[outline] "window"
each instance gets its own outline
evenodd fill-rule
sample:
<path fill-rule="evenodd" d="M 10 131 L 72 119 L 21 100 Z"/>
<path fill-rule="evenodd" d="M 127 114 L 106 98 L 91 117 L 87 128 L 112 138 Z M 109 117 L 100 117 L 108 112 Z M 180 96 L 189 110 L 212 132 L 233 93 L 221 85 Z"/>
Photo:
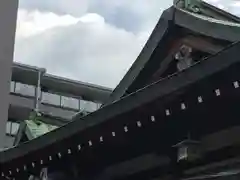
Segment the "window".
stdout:
<path fill-rule="evenodd" d="M 6 125 L 6 134 L 15 136 L 17 133 L 19 129 L 19 125 L 20 127 L 19 123 L 15 122 L 8 121 Z"/>
<path fill-rule="evenodd" d="M 28 96 L 35 96 L 35 86 L 24 84 L 17 82 L 16 81 L 15 88 L 15 93 L 16 93 Z"/>
<path fill-rule="evenodd" d="M 19 123 L 13 122 L 11 128 L 11 133 L 12 135 L 16 135 L 18 133 L 19 127 L 20 126 Z"/>
<path fill-rule="evenodd" d="M 13 81 L 11 81 L 10 86 L 10 92 L 13 92 L 11 93 L 15 92 L 15 82 Z"/>
<path fill-rule="evenodd" d="M 72 108 L 75 109 L 79 109 L 79 100 L 71 97 L 61 96 L 61 106 L 66 107 Z"/>
<path fill-rule="evenodd" d="M 80 100 L 80 109 L 88 112 L 92 112 L 98 109 L 98 104 L 90 101 Z"/>
<path fill-rule="evenodd" d="M 9 120 L 6 125 L 6 134 L 10 134 L 11 132 L 11 122 Z"/>
<path fill-rule="evenodd" d="M 59 106 L 61 105 L 60 100 L 60 95 L 50 93 L 46 92 L 42 92 L 42 102 L 45 103 Z"/>

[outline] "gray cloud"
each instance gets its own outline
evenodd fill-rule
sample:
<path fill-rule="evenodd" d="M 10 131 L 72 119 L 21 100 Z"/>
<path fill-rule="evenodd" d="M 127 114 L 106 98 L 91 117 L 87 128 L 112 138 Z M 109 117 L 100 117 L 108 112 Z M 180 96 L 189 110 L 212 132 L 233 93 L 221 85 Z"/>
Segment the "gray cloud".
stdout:
<path fill-rule="evenodd" d="M 39 10 L 45 12 L 54 12 L 54 13 L 63 15 L 64 14 L 69 14 L 77 16 L 80 16 L 86 13 L 88 9 L 88 0 L 45 0 L 20 0 L 19 3 L 19 8 L 23 9 L 32 10 Z"/>
<path fill-rule="evenodd" d="M 57 27 L 44 31 L 43 33 L 27 37 L 17 37 L 15 47 L 15 60 L 25 63 L 47 68 L 49 73 L 93 83 L 111 87 L 115 87 L 135 60 L 152 29 L 153 29 L 162 11 L 172 4 L 172 0 L 163 1 L 153 0 L 151 2 L 143 0 L 135 0 L 131 1 L 125 0 L 100 0 L 58 0 L 56 4 L 56 0 L 20 0 L 20 9 L 24 9 L 28 11 L 40 10 L 42 12 L 52 12 L 59 15 L 71 15 L 75 17 L 80 17 L 88 13 L 96 13 L 103 17 L 106 22 L 101 25 L 92 23 L 87 23 L 79 22 L 78 24 L 65 27 Z M 30 22 L 32 21 L 31 16 L 28 16 Z"/>
<path fill-rule="evenodd" d="M 47 68 L 48 72 L 51 73 L 83 81 L 102 85 L 112 87 L 116 86 L 133 62 L 141 50 L 143 42 L 140 37 L 128 32 L 105 23 L 87 23 L 79 22 L 77 24 L 65 27 L 58 27 L 47 30 L 43 33 L 25 38 L 19 37 L 16 39 L 15 60 L 18 61 Z"/>
<path fill-rule="evenodd" d="M 115 87 L 121 79 L 136 58 L 151 31 L 154 27 L 162 11 L 172 4 L 172 0 L 161 1 L 157 0 L 148 1 L 142 0 L 86 0 L 57 0 L 42 0 L 20 0 L 20 8 L 25 9 L 29 11 L 38 9 L 43 12 L 52 12 L 59 15 L 68 14 L 76 17 L 80 17 L 88 13 L 96 13 L 102 16 L 106 23 L 86 23 L 80 22 L 74 25 L 62 27 L 57 27 L 49 29 L 40 34 L 27 37 L 17 37 L 15 47 L 15 60 L 18 61 L 47 68 L 49 73 L 93 83 L 111 87 Z M 229 0 L 215 0 L 215 5 L 220 4 L 224 5 L 229 4 Z M 236 7 L 231 7 L 232 11 L 238 12 Z M 29 20 L 31 21 L 31 15 Z"/>
<path fill-rule="evenodd" d="M 229 12 L 230 13 L 237 16 L 240 16 L 240 10 L 239 12 L 240 4 L 238 0 L 203 0 L 219 8 Z"/>
<path fill-rule="evenodd" d="M 124 28 L 129 31 L 137 32 L 147 30 L 150 26 L 151 28 L 155 25 L 163 10 L 172 5 L 172 0 L 161 1 L 157 0 L 148 1 L 142 0 L 131 0 L 133 1 L 125 0 L 110 0 L 112 1 L 106 0 L 91 0 L 90 2 L 89 11 L 92 11 L 97 13 L 103 16 L 108 23 L 116 25 L 118 27 Z"/>
<path fill-rule="evenodd" d="M 161 14 L 162 10 L 172 5 L 172 0 L 161 1 L 157 0 L 148 1 L 142 0 L 131 0 L 133 1 L 125 0 L 90 0 L 58 0 L 56 4 L 56 0 L 20 0 L 20 8 L 31 10 L 37 9 L 41 11 L 53 12 L 59 14 L 69 14 L 76 17 L 79 17 L 86 13 L 96 13 L 104 17 L 107 22 L 116 26 L 117 27 L 123 28 L 129 31 L 138 32 L 155 25 L 157 20 Z"/>
<path fill-rule="evenodd" d="M 107 23 L 112 24 L 117 27 L 126 29 L 128 31 L 135 32 L 140 32 L 146 30 L 151 30 L 156 23 L 163 10 L 172 5 L 173 0 L 167 0 L 163 1 L 155 0 L 148 1 L 144 0 L 110 0 L 112 1 L 106 0 L 58 0 L 56 4 L 56 0 L 20 0 L 20 8 L 31 10 L 37 9 L 41 11 L 53 12 L 59 14 L 69 14 L 76 17 L 79 17 L 86 13 L 96 13 L 100 15 L 105 19 Z M 239 15 L 239 7 L 229 6 L 234 2 L 238 2 L 235 0 L 204 0 L 219 7 L 223 7 L 235 15 Z"/>

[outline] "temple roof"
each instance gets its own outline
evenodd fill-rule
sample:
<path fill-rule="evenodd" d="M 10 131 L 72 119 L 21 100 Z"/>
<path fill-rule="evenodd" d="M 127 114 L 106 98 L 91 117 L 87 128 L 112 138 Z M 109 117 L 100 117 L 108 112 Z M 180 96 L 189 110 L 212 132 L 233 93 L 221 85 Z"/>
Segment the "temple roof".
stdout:
<path fill-rule="evenodd" d="M 160 71 L 159 75 L 163 74 L 166 70 L 170 62 L 169 57 L 172 53 L 169 49 L 179 45 L 176 44 L 190 42 L 190 46 L 199 46 L 197 48 L 203 51 L 209 51 L 210 54 L 214 54 L 233 42 L 240 41 L 240 18 L 237 17 L 231 14 L 200 0 L 177 0 L 173 6 L 163 12 L 158 22 L 146 44 L 134 63 L 118 85 L 114 90 L 106 104 L 113 102 L 126 95 L 135 91 L 140 88 L 144 87 L 150 78 L 156 71 Z M 191 33 L 191 37 L 187 36 Z"/>
<path fill-rule="evenodd" d="M 239 58 L 230 58 L 228 56 L 237 57 L 240 47 L 240 43 L 232 45 L 219 53 L 211 57 L 193 65 L 193 66 L 185 70 L 163 79 L 123 98 L 120 100 L 109 105 L 105 106 L 94 112 L 44 135 L 22 144 L 16 147 L 0 152 L 0 164 L 1 166 L 5 165 L 4 168 L 16 168 L 15 166 L 23 167 L 23 164 L 28 164 L 32 162 L 40 162 L 41 159 L 47 160 L 48 156 L 55 157 L 64 155 L 59 152 L 72 152 L 78 149 L 84 140 L 86 151 L 97 143 L 99 143 L 99 138 L 108 139 L 106 143 L 114 143 L 114 141 L 109 139 L 115 138 L 115 129 L 117 134 L 116 138 L 120 135 L 118 131 L 131 131 L 132 128 L 126 129 L 126 125 L 134 121 L 138 127 L 142 126 L 144 122 L 138 121 L 135 116 L 138 113 L 143 111 L 143 109 L 150 114 L 164 109 L 164 107 L 172 109 L 164 103 L 167 103 L 179 95 L 179 93 L 185 93 L 182 90 L 204 79 L 231 67 L 237 70 L 235 64 L 239 64 Z M 170 112 L 166 110 L 166 116 L 170 115 L 173 112 Z M 158 106 L 149 105 L 152 103 L 157 104 Z M 119 147 L 122 144 L 117 141 L 117 142 Z M 230 70 L 232 75 L 234 75 L 233 70 Z M 145 107 L 152 107 L 149 109 Z M 164 97 L 168 98 L 163 100 Z M 225 79 L 226 82 L 229 79 Z M 212 88 L 210 85 L 208 88 Z M 112 137 L 108 136 L 112 134 Z M 200 88 L 198 91 L 201 92 Z M 115 144 L 112 148 L 114 149 Z M 89 147 L 86 146 L 87 143 Z"/>

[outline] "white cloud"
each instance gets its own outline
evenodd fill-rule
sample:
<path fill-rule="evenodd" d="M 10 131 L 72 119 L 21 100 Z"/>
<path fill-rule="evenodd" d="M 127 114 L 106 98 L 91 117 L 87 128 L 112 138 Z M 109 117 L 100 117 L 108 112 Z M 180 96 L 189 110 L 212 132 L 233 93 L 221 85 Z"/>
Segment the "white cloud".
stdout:
<path fill-rule="evenodd" d="M 47 68 L 49 73 L 89 82 L 108 86 L 112 87 L 116 86 L 135 60 L 150 34 L 162 12 L 162 10 L 168 7 L 172 4 L 172 0 L 161 1 L 157 0 L 153 0 L 150 2 L 143 0 L 135 0 L 131 1 L 125 0 L 80 0 L 57 0 L 57 4 L 55 0 L 20 0 L 20 8 L 18 16 L 17 32 L 15 48 L 15 60 L 25 63 Z"/>
<path fill-rule="evenodd" d="M 230 6 L 235 7 L 240 7 L 240 2 L 238 1 L 232 1 L 234 2 L 230 3 Z"/>
<path fill-rule="evenodd" d="M 103 17 L 97 14 L 93 13 L 89 13 L 85 15 L 80 18 L 80 21 L 84 23 L 101 23 L 101 24 L 105 23 L 105 21 Z"/>
<path fill-rule="evenodd" d="M 123 29 L 116 28 L 116 27 L 105 22 L 104 18 L 97 14 L 85 14 L 83 17 L 75 18 L 69 15 L 59 15 L 52 13 L 44 13 L 35 11 L 31 12 L 20 10 L 18 21 L 18 28 L 15 47 L 15 60 L 25 63 L 47 68 L 48 73 L 52 73 L 58 75 L 87 82 L 103 85 L 111 87 L 115 87 L 120 80 L 134 61 L 139 53 L 149 34 L 148 32 L 141 32 L 136 35 Z"/>
<path fill-rule="evenodd" d="M 218 8 L 223 10 L 227 10 L 228 8 L 222 4 L 217 4 L 216 7 L 218 7 Z"/>
<path fill-rule="evenodd" d="M 71 17 L 73 16 L 67 15 L 59 16 L 55 14 L 50 12 L 46 13 L 42 13 L 38 11 L 32 11 L 30 14 L 27 10 L 20 9 L 18 12 L 17 31 L 17 36 L 23 36 L 25 37 L 34 35 L 57 26 L 68 26 L 74 24 L 76 24 L 79 20 L 79 18 Z"/>
<path fill-rule="evenodd" d="M 53 12 L 57 14 L 70 14 L 79 17 L 86 13 L 87 13 L 89 6 L 89 0 L 46 0 L 19 0 L 19 7 L 24 9 L 31 10 L 39 10 L 45 12 Z"/>
<path fill-rule="evenodd" d="M 221 0 L 204 0 L 210 3 L 216 3 L 220 1 Z"/>
<path fill-rule="evenodd" d="M 240 2 L 237 0 L 203 0 L 219 8 L 235 15 L 238 16 L 240 15 Z"/>
<path fill-rule="evenodd" d="M 76 17 L 80 17 L 88 13 L 96 13 L 103 17 L 107 23 L 112 24 L 117 27 L 124 28 L 129 31 L 139 32 L 145 30 L 149 28 L 149 26 L 153 27 L 164 9 L 171 6 L 173 0 L 167 0 L 163 1 L 155 0 L 148 1 L 144 0 L 108 0 L 58 0 L 56 4 L 56 0 L 20 0 L 20 7 L 29 10 L 35 10 L 37 9 L 43 12 L 53 12 L 60 15 L 68 14 Z"/>

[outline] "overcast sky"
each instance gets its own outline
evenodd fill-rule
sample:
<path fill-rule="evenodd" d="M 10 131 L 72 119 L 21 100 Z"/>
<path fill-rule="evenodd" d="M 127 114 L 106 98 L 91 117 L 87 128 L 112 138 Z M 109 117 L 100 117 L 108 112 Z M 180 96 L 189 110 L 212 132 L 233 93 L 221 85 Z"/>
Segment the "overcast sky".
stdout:
<path fill-rule="evenodd" d="M 76 0 L 20 0 L 18 15 L 16 40 L 15 45 L 15 61 L 46 68 L 48 73 L 109 87 L 114 88 L 119 82 L 135 60 L 145 43 L 155 25 L 163 10 L 171 6 L 173 0 Z M 231 0 L 207 0 L 221 8 L 224 8 L 234 13 L 239 13 L 240 2 Z"/>

